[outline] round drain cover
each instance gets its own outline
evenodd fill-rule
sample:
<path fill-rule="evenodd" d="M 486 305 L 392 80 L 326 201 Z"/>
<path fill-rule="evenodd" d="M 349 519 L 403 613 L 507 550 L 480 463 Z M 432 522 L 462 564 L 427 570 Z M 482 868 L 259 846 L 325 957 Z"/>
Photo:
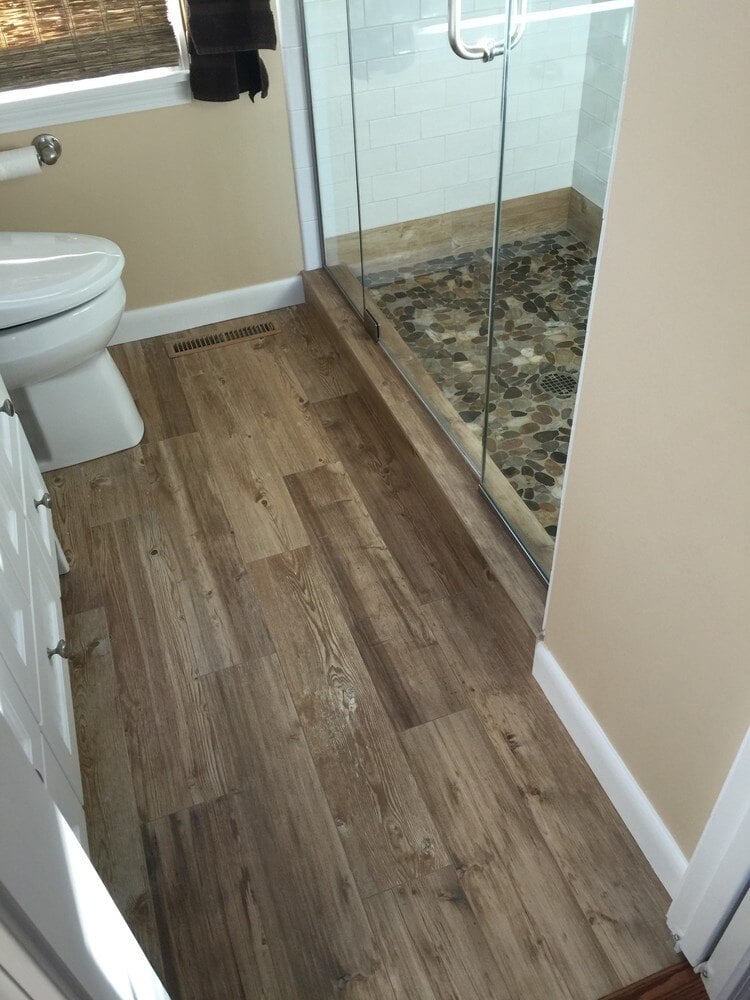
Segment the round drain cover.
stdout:
<path fill-rule="evenodd" d="M 577 380 L 576 376 L 568 372 L 562 371 L 553 371 L 543 374 L 539 381 L 539 385 L 542 390 L 550 393 L 559 397 L 566 398 L 575 394 L 577 387 Z"/>

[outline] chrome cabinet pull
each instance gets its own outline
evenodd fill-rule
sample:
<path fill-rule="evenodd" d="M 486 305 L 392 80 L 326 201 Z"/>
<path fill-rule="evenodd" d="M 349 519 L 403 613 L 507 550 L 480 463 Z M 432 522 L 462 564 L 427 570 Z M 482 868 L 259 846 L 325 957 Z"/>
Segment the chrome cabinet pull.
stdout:
<path fill-rule="evenodd" d="M 48 492 L 44 492 L 40 499 L 34 499 L 34 505 L 37 510 L 40 507 L 44 507 L 48 509 L 52 509 L 52 500 L 51 496 Z"/>
<path fill-rule="evenodd" d="M 462 16 L 462 0 L 448 0 L 448 37 L 451 48 L 461 59 L 472 60 L 482 59 L 486 63 L 505 53 L 505 42 L 490 42 L 473 45 L 464 42 L 461 34 Z M 514 25 L 510 40 L 511 49 L 517 45 L 526 30 L 526 20 L 528 0 L 513 0 L 513 10 L 511 16 Z"/>
<path fill-rule="evenodd" d="M 6 398 L 0 406 L 0 411 L 12 418 L 15 414 L 15 408 L 13 403 L 10 398 Z"/>
<path fill-rule="evenodd" d="M 55 655 L 59 656 L 63 659 L 68 659 L 69 651 L 67 641 L 63 638 L 58 641 L 57 645 L 53 648 L 48 648 L 47 653 L 50 660 Z"/>

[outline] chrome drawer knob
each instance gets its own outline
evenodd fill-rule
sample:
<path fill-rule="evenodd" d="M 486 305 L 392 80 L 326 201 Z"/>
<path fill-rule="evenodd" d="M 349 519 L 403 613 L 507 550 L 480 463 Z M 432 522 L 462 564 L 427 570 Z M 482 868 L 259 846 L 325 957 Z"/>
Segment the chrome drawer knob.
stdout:
<path fill-rule="evenodd" d="M 46 491 L 40 498 L 34 500 L 34 505 L 36 509 L 42 506 L 48 509 L 52 509 L 52 500 L 51 495 Z"/>
<path fill-rule="evenodd" d="M 12 418 L 15 414 L 15 408 L 13 403 L 10 398 L 6 398 L 0 406 L 0 411 Z"/>
<path fill-rule="evenodd" d="M 60 639 L 55 647 L 46 649 L 49 659 L 56 655 L 64 659 L 67 659 L 69 653 L 67 640 L 63 639 Z"/>

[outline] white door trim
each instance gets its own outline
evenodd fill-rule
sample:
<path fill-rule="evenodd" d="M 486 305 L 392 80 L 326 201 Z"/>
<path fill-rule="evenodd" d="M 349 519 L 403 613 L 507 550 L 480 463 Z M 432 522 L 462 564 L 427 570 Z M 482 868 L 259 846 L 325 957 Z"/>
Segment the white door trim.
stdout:
<path fill-rule="evenodd" d="M 694 966 L 704 961 L 710 953 L 730 914 L 742 896 L 750 878 L 750 733 L 750 729 L 744 739 L 685 873 L 685 877 L 668 913 L 668 925 L 678 939 L 680 948 Z"/>

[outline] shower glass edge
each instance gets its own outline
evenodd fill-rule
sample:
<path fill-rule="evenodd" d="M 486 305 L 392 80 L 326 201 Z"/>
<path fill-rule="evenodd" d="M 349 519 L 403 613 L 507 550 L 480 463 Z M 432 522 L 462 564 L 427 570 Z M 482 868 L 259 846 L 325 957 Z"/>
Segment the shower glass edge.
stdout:
<path fill-rule="evenodd" d="M 549 573 L 596 252 L 597 232 L 611 155 L 632 3 L 627 0 L 530 0 L 524 36 L 515 52 L 509 48 L 522 0 L 505 0 L 505 16 L 497 14 L 498 0 L 464 0 L 463 41 L 471 47 L 485 42 L 488 30 L 505 42 L 510 57 L 464 62 L 448 47 L 445 0 L 301 0 L 325 268 L 362 319 L 375 318 L 383 348 L 475 472 L 481 490 L 544 579 Z M 596 32 L 593 63 L 588 22 L 603 22 L 607 10 L 611 29 Z M 580 149 L 589 157 L 588 170 L 572 162 Z M 571 227 L 574 197 L 581 230 Z M 553 148 L 560 162 L 544 163 Z"/>

